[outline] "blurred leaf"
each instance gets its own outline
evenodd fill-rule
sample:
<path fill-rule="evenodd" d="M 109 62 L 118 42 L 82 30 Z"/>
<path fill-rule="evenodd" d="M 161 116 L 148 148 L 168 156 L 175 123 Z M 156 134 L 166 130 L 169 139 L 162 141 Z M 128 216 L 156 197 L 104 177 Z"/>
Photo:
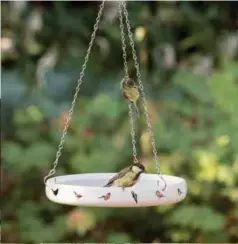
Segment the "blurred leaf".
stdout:
<path fill-rule="evenodd" d="M 11 70 L 13 71 L 6 71 L 2 72 L 1 77 L 2 82 L 1 91 L 4 106 L 8 106 L 17 107 L 21 104 L 24 97 L 23 97 L 25 93 L 27 88 L 24 82 L 20 76 L 18 72 Z"/>
<path fill-rule="evenodd" d="M 22 128 L 18 130 L 17 129 L 16 134 L 17 138 L 24 142 L 33 142 L 40 139 L 40 135 L 36 128 Z"/>
<path fill-rule="evenodd" d="M 119 104 L 111 99 L 109 96 L 105 95 L 102 94 L 95 97 L 95 98 L 88 106 L 88 108 L 89 114 L 98 115 L 102 116 L 104 119 L 109 120 L 113 120 L 117 118 L 118 118 L 120 109 Z"/>
<path fill-rule="evenodd" d="M 67 135 L 67 140 L 65 142 L 65 148 L 70 152 L 78 151 L 76 152 L 78 153 L 83 152 L 85 149 L 85 143 L 82 139 L 82 138 L 79 137 L 74 135 Z"/>
<path fill-rule="evenodd" d="M 15 119 L 14 117 L 15 122 L 19 125 L 31 122 L 31 123 L 35 122 L 41 122 L 43 120 L 44 116 L 42 112 L 38 107 L 34 106 L 30 106 L 23 110 L 20 109 L 16 110 L 15 115 Z"/>
<path fill-rule="evenodd" d="M 86 172 L 90 173 L 103 172 L 113 172 L 115 168 L 115 153 L 112 151 L 108 151 L 108 153 L 105 153 L 104 150 L 95 150 L 93 154 L 89 156 L 84 155 L 86 154 L 77 153 L 73 156 L 70 162 L 71 168 L 72 166 L 73 171 L 78 172 L 82 172 L 86 173 Z"/>
<path fill-rule="evenodd" d="M 199 101 L 204 103 L 208 103 L 212 102 L 212 97 L 206 81 L 206 77 L 193 74 L 193 73 L 186 70 L 180 69 L 182 70 L 177 71 L 175 75 L 173 77 L 173 82 L 184 90 L 185 93 L 187 93 L 195 98 Z"/>
<path fill-rule="evenodd" d="M 35 202 L 28 202 L 20 206 L 19 210 L 17 211 L 17 215 L 19 219 L 21 232 L 21 240 L 25 242 L 37 242 L 37 238 L 39 241 L 39 239 L 46 242 L 57 241 L 64 235 L 66 224 L 66 218 L 63 216 L 59 216 L 52 226 L 46 225 L 43 223 L 40 217 L 39 212 L 40 209 L 33 203 Z M 57 232 L 53 231 L 57 228 Z"/>
<path fill-rule="evenodd" d="M 170 234 L 173 241 L 173 242 L 178 243 L 184 242 L 186 240 L 190 239 L 192 234 L 193 233 L 186 231 L 188 230 L 184 230 L 178 229 L 180 230 L 174 230 L 170 231 L 170 233 L 168 234 Z"/>
<path fill-rule="evenodd" d="M 121 233 L 115 232 L 117 233 L 109 233 L 107 237 L 107 242 L 112 243 L 118 244 L 121 243 L 130 243 L 131 241 L 129 236 L 125 233 Z"/>
<path fill-rule="evenodd" d="M 213 242 L 220 243 L 229 243 L 230 241 L 229 233 L 224 231 L 220 231 L 222 232 L 206 233 L 203 237 L 204 242 L 209 243 L 215 243 Z"/>
<path fill-rule="evenodd" d="M 223 73 L 215 74 L 209 79 L 209 87 L 210 85 L 215 100 L 217 105 L 219 106 L 233 118 L 235 123 L 237 124 L 238 118 L 237 108 L 238 104 L 238 91 L 236 82 L 235 77 L 237 77 L 237 75 L 235 71 L 232 67 L 233 67 L 232 63 L 230 70 L 228 65 L 228 71 L 225 70 Z"/>
<path fill-rule="evenodd" d="M 37 141 L 37 142 L 33 144 L 23 151 L 21 157 L 20 156 L 21 164 L 17 167 L 19 171 L 27 171 L 32 168 L 42 168 L 43 166 L 47 166 L 52 163 L 50 162 L 52 161 L 55 154 L 55 147 L 46 142 L 42 141 Z"/>
<path fill-rule="evenodd" d="M 206 232 L 217 231 L 222 230 L 225 224 L 225 216 L 216 211 L 210 207 L 206 206 L 192 205 L 189 205 L 185 206 L 181 206 L 175 209 L 173 212 L 169 217 L 168 222 L 173 224 L 177 224 L 186 227 L 194 229 L 199 229 Z"/>
<path fill-rule="evenodd" d="M 227 73 L 232 75 L 234 79 L 237 79 L 238 78 L 238 74 L 237 65 L 238 65 L 237 61 L 231 61 L 229 62 L 225 62 L 224 65 L 224 71 Z"/>
<path fill-rule="evenodd" d="M 2 152 L 2 156 L 4 161 L 7 166 L 14 167 L 14 165 L 18 164 L 20 163 L 20 159 L 23 151 L 23 149 L 18 143 L 14 142 L 5 142 L 3 145 Z"/>
<path fill-rule="evenodd" d="M 48 95 L 56 101 L 62 102 L 60 101 L 68 99 L 72 99 L 71 89 L 75 89 L 75 83 L 73 79 L 72 78 L 73 73 L 66 70 L 62 71 L 56 70 L 58 71 L 53 71 L 54 70 L 47 72 L 47 73 L 45 77 L 45 87 L 48 92 Z"/>

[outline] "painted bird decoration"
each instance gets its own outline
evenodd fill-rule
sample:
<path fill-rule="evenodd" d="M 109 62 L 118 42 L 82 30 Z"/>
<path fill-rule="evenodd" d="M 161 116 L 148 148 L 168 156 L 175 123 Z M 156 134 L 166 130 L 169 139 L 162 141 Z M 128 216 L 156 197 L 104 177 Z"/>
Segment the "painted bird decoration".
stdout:
<path fill-rule="evenodd" d="M 142 164 L 138 163 L 135 163 L 130 166 L 122 170 L 110 179 L 106 185 L 103 187 L 108 187 L 113 186 L 122 187 L 123 191 L 125 187 L 130 187 L 136 184 L 137 180 L 138 181 L 141 174 L 142 173 L 146 172 L 145 168 Z"/>
<path fill-rule="evenodd" d="M 98 199 L 104 199 L 106 201 L 110 199 L 111 195 L 111 193 L 109 192 L 105 195 L 100 196 L 102 197 L 98 197 Z"/>
<path fill-rule="evenodd" d="M 138 202 L 138 198 L 137 195 L 133 190 L 131 193 L 133 198 L 137 205 Z"/>
<path fill-rule="evenodd" d="M 77 193 L 77 192 L 74 191 L 74 193 L 77 199 L 78 198 L 79 199 L 83 197 L 82 195 Z"/>
<path fill-rule="evenodd" d="M 160 191 L 156 191 L 156 195 L 158 198 L 162 198 L 165 197 Z"/>
<path fill-rule="evenodd" d="M 54 189 L 56 190 L 51 189 L 54 195 L 57 196 L 59 191 L 59 189 Z"/>
<path fill-rule="evenodd" d="M 127 77 L 123 79 L 122 78 L 121 85 L 121 90 L 123 97 L 133 104 L 136 110 L 137 115 L 139 118 L 139 110 L 137 104 L 137 102 L 140 96 L 139 89 L 135 81 Z"/>

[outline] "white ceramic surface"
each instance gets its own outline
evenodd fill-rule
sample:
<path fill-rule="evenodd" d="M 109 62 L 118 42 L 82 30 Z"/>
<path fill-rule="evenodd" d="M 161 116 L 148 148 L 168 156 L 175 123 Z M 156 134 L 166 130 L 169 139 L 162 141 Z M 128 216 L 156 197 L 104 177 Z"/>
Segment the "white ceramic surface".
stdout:
<path fill-rule="evenodd" d="M 163 190 L 165 185 L 161 178 L 156 174 L 142 174 L 138 182 L 132 187 L 123 189 L 118 187 L 103 187 L 115 173 L 92 173 L 88 174 L 79 174 L 59 176 L 48 179 L 46 183 L 46 188 L 45 188 L 47 197 L 52 201 L 57 203 L 78 206 L 87 206 L 110 207 L 141 207 L 172 204 L 180 201 L 185 198 L 187 191 L 187 186 L 185 181 L 183 178 L 167 175 L 163 175 L 163 177 L 166 182 L 167 186 L 165 190 Z"/>

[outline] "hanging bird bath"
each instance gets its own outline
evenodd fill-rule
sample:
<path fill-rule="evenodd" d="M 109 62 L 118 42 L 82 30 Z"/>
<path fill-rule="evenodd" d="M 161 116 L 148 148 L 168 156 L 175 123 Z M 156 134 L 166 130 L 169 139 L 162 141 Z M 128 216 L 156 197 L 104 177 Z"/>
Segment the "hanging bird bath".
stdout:
<path fill-rule="evenodd" d="M 132 187 L 128 187 L 123 190 L 119 187 L 102 187 L 115 173 L 94 173 L 92 174 L 77 174 L 54 177 L 47 180 L 46 185 L 46 195 L 51 201 L 62 204 L 81 206 L 115 207 L 140 207 L 172 204 L 183 200 L 186 195 L 187 188 L 184 179 L 175 176 L 163 175 L 163 177 L 167 185 L 165 191 L 164 188 L 163 181 L 159 178 L 157 174 L 142 174 L 139 182 Z"/>
<path fill-rule="evenodd" d="M 133 36 L 131 29 L 125 2 L 118 2 L 119 10 L 119 15 L 122 43 L 122 48 L 124 61 L 125 77 L 129 79 L 129 73 L 127 65 L 127 56 L 123 20 L 125 20 L 133 58 L 137 76 L 138 87 L 140 91 L 140 96 L 142 100 L 149 135 L 150 135 L 153 151 L 156 164 L 157 174 L 148 174 L 142 173 L 138 179 L 139 179 L 133 186 L 124 188 L 115 186 L 105 187 L 105 184 L 117 173 L 99 173 L 79 174 L 67 175 L 55 177 L 51 177 L 56 173 L 56 169 L 63 146 L 75 105 L 89 57 L 97 31 L 105 1 L 103 1 L 100 7 L 94 28 L 84 62 L 77 85 L 71 108 L 63 131 L 54 163 L 53 167 L 44 179 L 46 195 L 49 200 L 57 203 L 78 206 L 116 207 L 141 207 L 163 205 L 173 204 L 183 200 L 186 196 L 187 190 L 185 179 L 176 176 L 162 175 L 160 171 L 159 159 L 157 155 L 157 151 L 148 112 L 144 89 L 141 79 L 140 69 L 134 45 Z M 130 123 L 131 127 L 132 145 L 134 161 L 134 165 L 139 162 L 137 158 L 137 154 L 133 113 L 132 108 L 132 104 L 128 103 Z"/>

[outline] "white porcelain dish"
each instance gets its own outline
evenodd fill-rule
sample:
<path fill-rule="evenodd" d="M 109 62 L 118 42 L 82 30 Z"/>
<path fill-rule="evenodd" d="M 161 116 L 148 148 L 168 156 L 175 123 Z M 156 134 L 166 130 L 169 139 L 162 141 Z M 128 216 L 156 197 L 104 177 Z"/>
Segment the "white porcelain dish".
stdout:
<path fill-rule="evenodd" d="M 52 201 L 60 204 L 64 204 L 78 206 L 112 207 L 141 207 L 173 204 L 183 200 L 187 193 L 187 186 L 185 181 L 183 178 L 166 175 L 162 175 L 166 183 L 166 185 L 159 175 L 155 174 L 142 174 L 139 181 L 132 187 L 123 189 L 118 187 L 103 187 L 115 173 L 90 173 L 88 174 L 77 174 L 54 177 L 47 180 L 45 189 L 47 197 Z"/>

